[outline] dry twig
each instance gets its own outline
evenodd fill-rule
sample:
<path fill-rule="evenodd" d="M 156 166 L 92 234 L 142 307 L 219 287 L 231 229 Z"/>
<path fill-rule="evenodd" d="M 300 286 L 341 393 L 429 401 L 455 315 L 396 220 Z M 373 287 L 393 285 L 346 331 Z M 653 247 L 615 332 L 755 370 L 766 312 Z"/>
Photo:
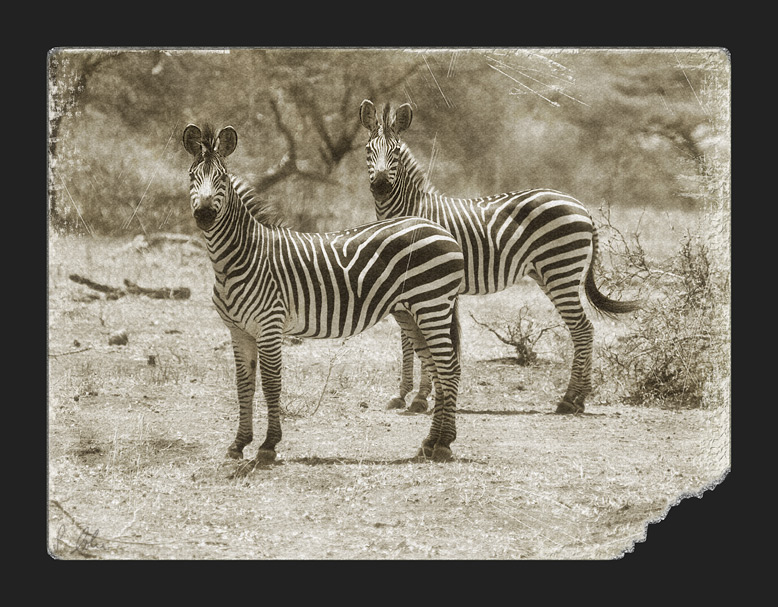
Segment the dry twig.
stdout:
<path fill-rule="evenodd" d="M 88 278 L 72 273 L 69 277 L 72 281 L 86 286 L 92 289 L 105 293 L 108 299 L 117 299 L 128 294 L 139 295 L 144 295 L 156 299 L 175 299 L 180 300 L 189 298 L 191 294 L 190 289 L 185 287 L 180 287 L 174 288 L 166 287 L 153 289 L 142 287 L 125 278 L 124 282 L 126 289 L 98 283 Z"/>
<path fill-rule="evenodd" d="M 476 324 L 488 330 L 496 336 L 501 342 L 514 348 L 517 356 L 517 362 L 521 365 L 527 365 L 537 360 L 537 355 L 534 350 L 534 346 L 547 331 L 552 331 L 561 326 L 560 324 L 543 327 L 533 332 L 534 320 L 526 318 L 527 307 L 523 306 L 519 312 L 516 323 L 505 325 L 507 337 L 487 323 L 481 322 L 470 313 L 471 317 Z"/>

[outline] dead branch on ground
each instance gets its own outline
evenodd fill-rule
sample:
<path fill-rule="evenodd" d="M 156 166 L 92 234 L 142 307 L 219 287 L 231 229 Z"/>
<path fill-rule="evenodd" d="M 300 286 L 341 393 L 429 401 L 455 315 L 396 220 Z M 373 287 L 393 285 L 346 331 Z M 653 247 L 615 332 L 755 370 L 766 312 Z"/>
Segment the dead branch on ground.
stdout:
<path fill-rule="evenodd" d="M 129 294 L 134 295 L 144 295 L 154 299 L 174 299 L 179 300 L 188 299 L 191 294 L 190 289 L 186 287 L 180 287 L 172 288 L 168 287 L 158 288 L 150 288 L 142 287 L 127 279 L 123 281 L 126 288 L 115 287 L 97 282 L 77 274 L 70 274 L 69 279 L 76 283 L 81 284 L 98 291 L 104 293 L 107 299 L 117 299 Z"/>

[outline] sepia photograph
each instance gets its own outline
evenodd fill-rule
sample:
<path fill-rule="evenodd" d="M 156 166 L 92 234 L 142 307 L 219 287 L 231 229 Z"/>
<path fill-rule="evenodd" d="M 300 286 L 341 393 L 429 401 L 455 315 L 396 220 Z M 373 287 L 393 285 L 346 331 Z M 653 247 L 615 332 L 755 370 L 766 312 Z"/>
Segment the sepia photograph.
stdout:
<path fill-rule="evenodd" d="M 55 47 L 46 55 L 47 235 L 46 552 L 52 560 L 466 560 L 595 561 L 627 559 L 651 542 L 652 532 L 684 500 L 707 497 L 731 471 L 731 54 L 721 47 Z"/>

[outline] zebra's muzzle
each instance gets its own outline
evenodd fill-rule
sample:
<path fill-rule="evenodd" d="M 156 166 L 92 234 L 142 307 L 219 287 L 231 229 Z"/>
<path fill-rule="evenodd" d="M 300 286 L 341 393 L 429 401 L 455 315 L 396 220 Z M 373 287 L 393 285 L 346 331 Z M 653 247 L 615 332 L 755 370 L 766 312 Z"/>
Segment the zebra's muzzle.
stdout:
<path fill-rule="evenodd" d="M 198 227 L 203 230 L 208 230 L 213 224 L 216 218 L 217 213 L 213 208 L 207 207 L 200 207 L 193 212 L 194 219 Z"/>
<path fill-rule="evenodd" d="M 377 172 L 370 184 L 371 191 L 374 195 L 381 196 L 386 196 L 391 191 L 392 185 L 386 172 Z"/>

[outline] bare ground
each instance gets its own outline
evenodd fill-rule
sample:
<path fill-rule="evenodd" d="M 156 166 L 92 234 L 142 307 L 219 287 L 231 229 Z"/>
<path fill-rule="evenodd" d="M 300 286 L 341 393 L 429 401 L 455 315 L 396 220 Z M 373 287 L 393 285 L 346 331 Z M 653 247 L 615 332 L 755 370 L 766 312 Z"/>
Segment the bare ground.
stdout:
<path fill-rule="evenodd" d="M 290 343 L 284 349 L 283 438 L 276 463 L 236 477 L 236 464 L 223 458 L 237 428 L 237 410 L 229 336 L 209 302 L 212 274 L 203 250 L 181 243 L 137 252 L 117 241 L 52 237 L 49 247 L 48 551 L 57 558 L 160 559 L 613 559 L 641 546 L 649 522 L 660 520 L 678 500 L 720 483 L 730 466 L 730 418 L 727 406 L 681 411 L 623 406 L 613 385 L 595 368 L 596 389 L 583 416 L 557 416 L 551 413 L 568 382 L 570 339 L 561 331 L 540 342 L 540 362 L 528 368 L 510 363 L 511 351 L 468 317 L 497 321 L 524 304 L 531 305 L 538 323 L 556 324 L 553 310 L 535 285 L 527 283 L 490 298 L 463 298 L 463 371 L 453 463 L 420 461 L 415 455 L 431 421 L 429 415 L 384 410 L 395 391 L 399 372 L 399 331 L 390 319 L 349 340 Z M 90 290 L 67 279 L 74 272 L 117 287 L 126 278 L 147 288 L 188 286 L 193 298 L 178 302 L 130 295 L 116 300 L 92 299 Z M 607 343 L 630 325 L 595 318 L 598 343 Z M 258 396 L 255 414 L 255 443 L 245 450 L 250 457 L 264 433 L 265 410 Z M 128 345 L 108 345 L 108 336 L 118 328 L 128 331 Z"/>

